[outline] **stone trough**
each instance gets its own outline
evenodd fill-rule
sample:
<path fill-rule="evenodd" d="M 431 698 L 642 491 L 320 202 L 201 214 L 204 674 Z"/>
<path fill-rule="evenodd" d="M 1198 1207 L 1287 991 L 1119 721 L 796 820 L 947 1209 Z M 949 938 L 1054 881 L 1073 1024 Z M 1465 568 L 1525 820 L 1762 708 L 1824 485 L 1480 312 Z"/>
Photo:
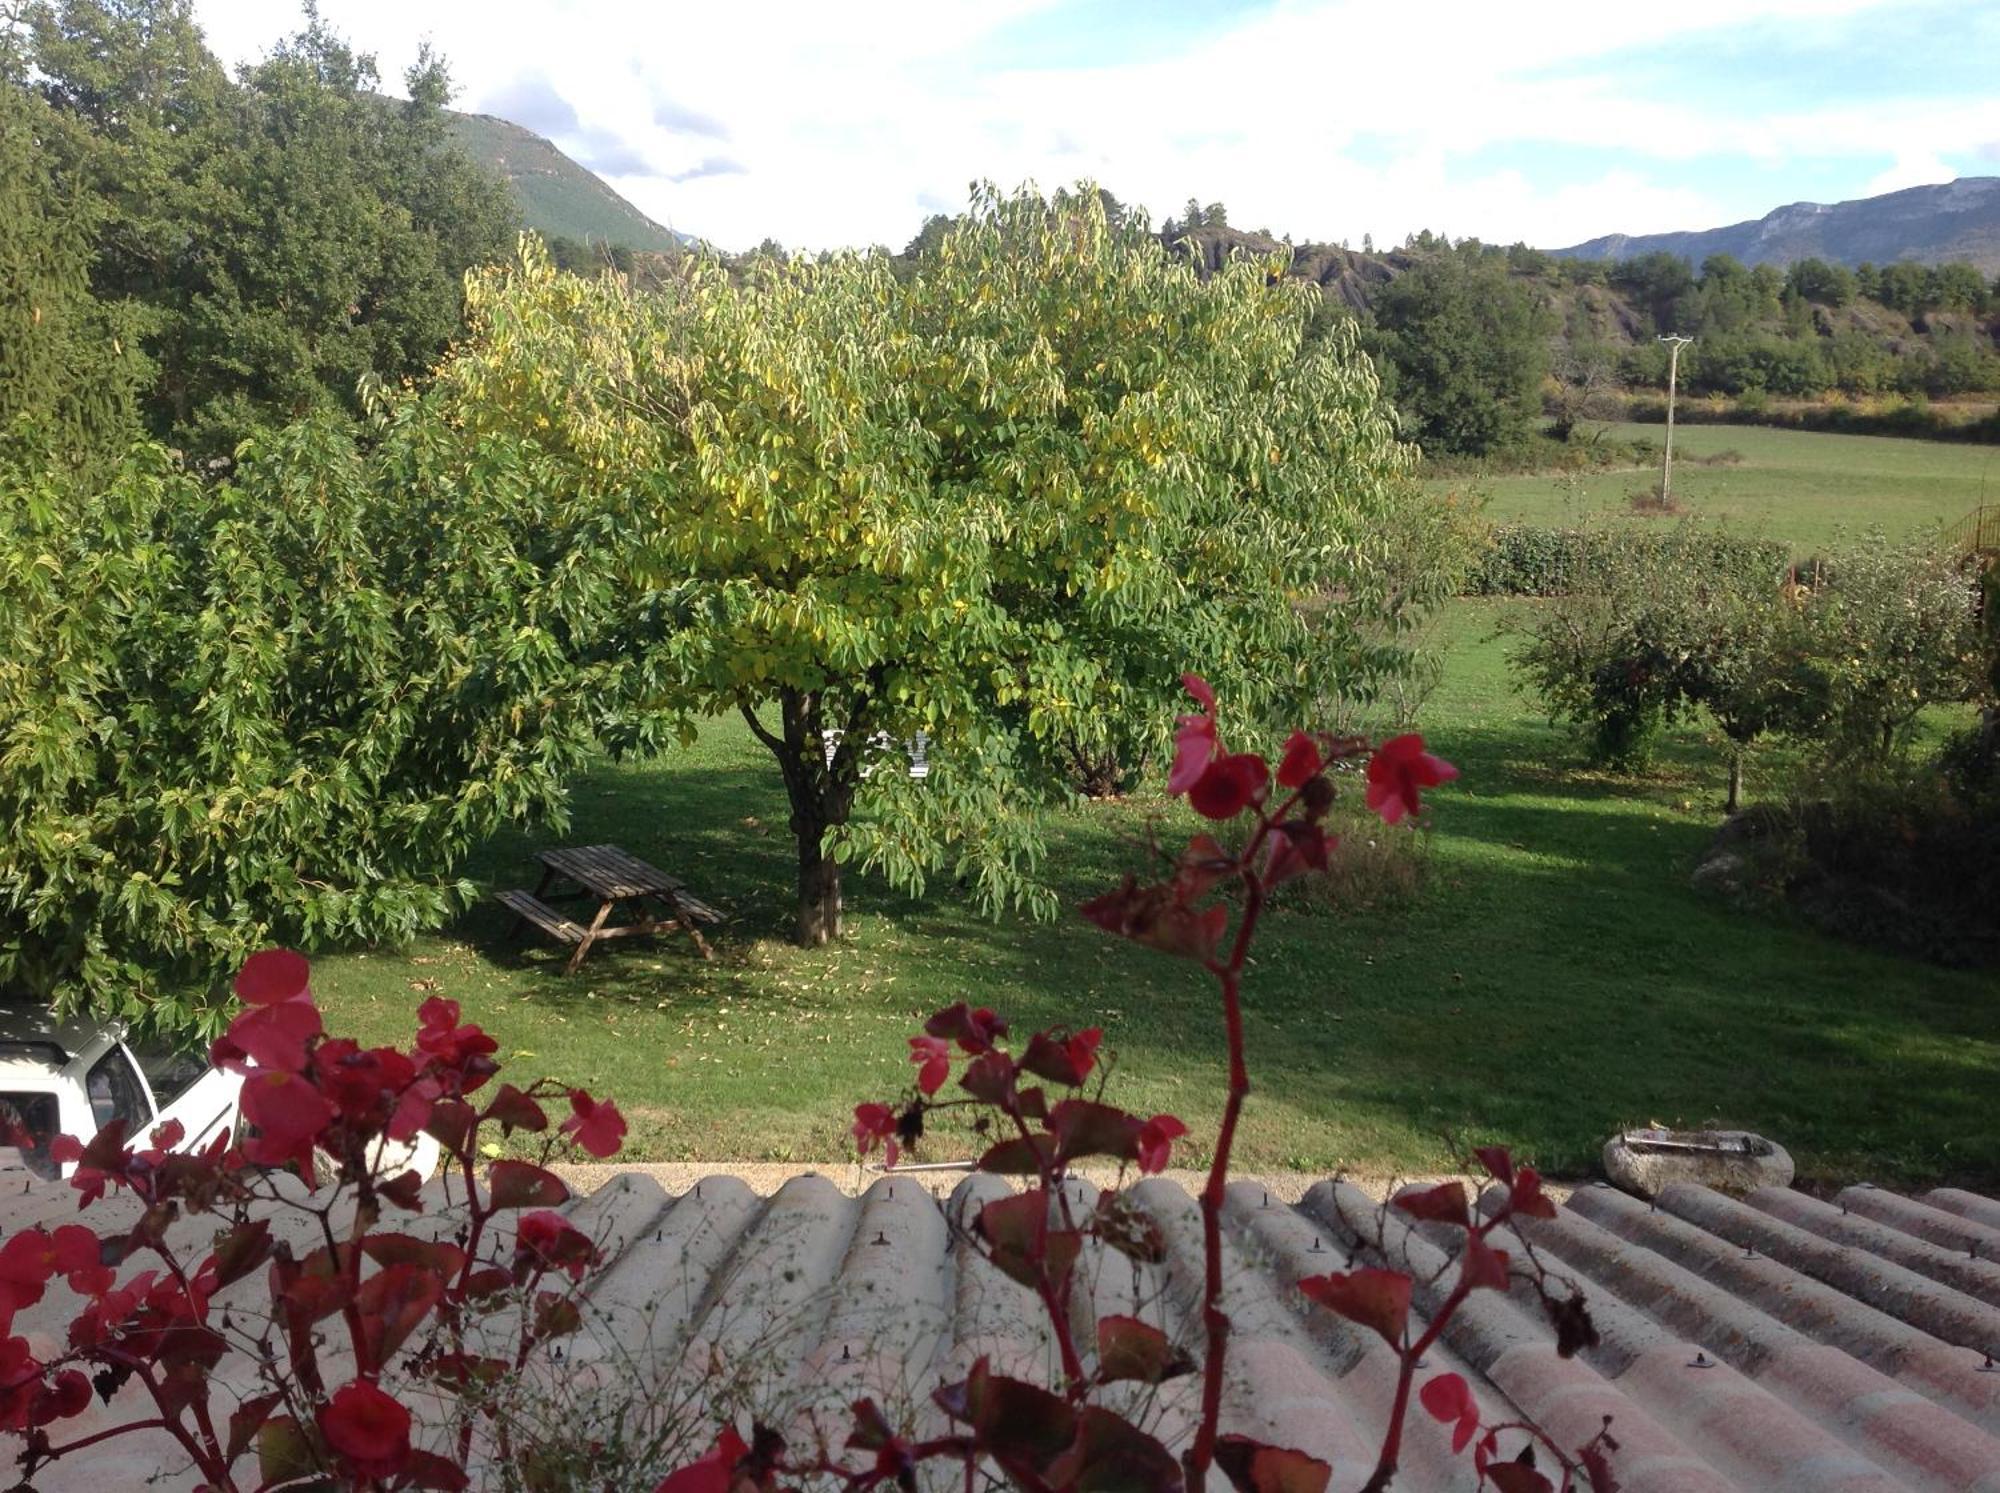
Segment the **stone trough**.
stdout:
<path fill-rule="evenodd" d="M 1796 1169 L 1788 1152 L 1775 1142 L 1746 1131 L 1728 1130 L 1681 1131 L 1652 1128 L 1623 1131 L 1606 1143 L 1601 1156 L 1606 1175 L 1616 1186 L 1650 1200 L 1672 1183 L 1698 1184 L 1729 1195 L 1741 1196 L 1761 1187 L 1786 1187 L 1792 1182 Z"/>

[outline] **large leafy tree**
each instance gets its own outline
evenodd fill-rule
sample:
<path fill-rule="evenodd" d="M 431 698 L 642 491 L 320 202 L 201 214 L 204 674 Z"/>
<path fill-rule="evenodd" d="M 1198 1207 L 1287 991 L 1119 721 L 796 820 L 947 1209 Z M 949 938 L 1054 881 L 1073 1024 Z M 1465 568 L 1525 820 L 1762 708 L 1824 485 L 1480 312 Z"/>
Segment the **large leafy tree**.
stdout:
<path fill-rule="evenodd" d="M 26 67 L 11 33 L 0 31 L 0 435 L 25 430 L 57 451 L 76 457 L 121 446 L 131 433 L 133 384 L 137 377 L 135 327 L 97 301 L 89 286 L 95 199 L 57 171 L 48 138 L 58 121 L 26 84 Z"/>
<path fill-rule="evenodd" d="M 342 421 L 327 415 L 253 442 L 229 483 L 202 485 L 158 446 L 141 446 L 101 481 L 43 463 L 0 465 L 0 812 L 11 829 L 0 846 L 0 983 L 51 997 L 60 1011 L 92 1004 L 167 1025 L 207 1020 L 203 980 L 229 970 L 262 941 L 397 938 L 445 920 L 470 893 L 449 871 L 469 845 L 510 819 L 561 814 L 565 783 L 598 742 L 604 701 L 645 691 L 628 648 L 594 653 L 590 639 L 646 636 L 646 597 L 605 588 L 594 561 L 595 522 L 574 524 L 549 506 L 532 454 L 501 438 L 466 440 L 418 403 L 378 427 L 364 455 Z"/>
<path fill-rule="evenodd" d="M 1140 751 L 1170 712 L 1183 666 L 1201 667 L 1254 710 L 1283 715 L 1342 680 L 1360 688 L 1403 663 L 1396 622 L 1431 582 L 1388 573 L 1377 523 L 1419 501 L 1368 364 L 1345 333 L 1301 351 L 1311 291 L 1247 261 L 1202 281 L 1143 231 L 1112 227 L 1096 191 L 1047 199 L 982 193 L 900 280 L 884 255 L 758 262 L 740 276 L 698 261 L 655 295 L 557 273 L 536 255 L 473 286 L 473 338 L 441 375 L 468 421 L 528 433 L 567 461 L 576 497 L 640 513 L 615 562 L 632 583 L 666 593 L 688 624 L 662 647 L 687 709 L 738 712 L 773 755 L 788 791 L 798 852 L 798 937 L 820 943 L 840 930 L 841 862 L 860 859 L 909 887 L 948 867 L 993 903 L 1033 895 L 1033 809 L 1066 791 L 1077 764 Z M 901 742 L 928 735 L 932 773 L 919 785 L 902 772 Z"/>
<path fill-rule="evenodd" d="M 1539 412 L 1539 387 L 1548 362 L 1549 321 L 1531 292 L 1508 272 L 1504 255 L 1482 253 L 1476 244 L 1428 254 L 1382 289 L 1373 306 L 1376 328 L 1373 347 L 1386 366 L 1390 386 L 1413 437 L 1428 451 L 1482 455 L 1526 436 Z"/>
<path fill-rule="evenodd" d="M 227 454 L 248 432 L 328 407 L 359 413 L 358 385 L 369 375 L 394 380 L 427 370 L 461 323 L 463 274 L 470 266 L 504 257 L 512 241 L 512 210 L 503 184 L 451 147 L 442 129 L 449 83 L 441 62 L 423 55 L 406 75 L 407 102 L 384 99 L 373 58 L 353 53 L 310 12 L 307 28 L 233 81 L 205 48 L 187 0 L 42 0 L 28 8 L 23 36 L 36 87 L 58 124 L 50 140 L 66 171 L 93 196 L 92 286 L 100 300 L 136 313 L 151 366 L 141 407 L 153 435 L 203 455 Z"/>

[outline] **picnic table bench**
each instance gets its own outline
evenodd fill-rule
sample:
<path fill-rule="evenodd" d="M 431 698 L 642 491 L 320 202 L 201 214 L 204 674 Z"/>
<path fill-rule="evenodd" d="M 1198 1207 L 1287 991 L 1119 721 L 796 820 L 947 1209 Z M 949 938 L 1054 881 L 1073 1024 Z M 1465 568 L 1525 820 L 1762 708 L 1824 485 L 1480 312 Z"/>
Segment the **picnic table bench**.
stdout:
<path fill-rule="evenodd" d="M 559 942 L 575 946 L 564 972 L 574 973 L 593 944 L 605 939 L 652 934 L 678 928 L 688 932 L 706 960 L 714 956 L 698 925 L 721 923 L 723 914 L 694 895 L 677 879 L 613 844 L 548 849 L 536 854 L 544 869 L 535 891 L 511 890 L 495 893 L 495 900 L 514 914 L 516 935 L 531 925 Z M 593 919 L 585 925 L 549 904 L 566 900 L 598 903 Z M 611 921 L 621 906 L 630 906 L 622 921 Z"/>

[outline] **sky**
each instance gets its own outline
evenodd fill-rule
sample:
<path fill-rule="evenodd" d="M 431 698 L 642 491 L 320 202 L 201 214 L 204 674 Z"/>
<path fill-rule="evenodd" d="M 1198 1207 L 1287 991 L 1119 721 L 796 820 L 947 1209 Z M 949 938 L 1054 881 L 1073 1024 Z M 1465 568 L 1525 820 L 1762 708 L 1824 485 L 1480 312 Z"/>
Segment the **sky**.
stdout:
<path fill-rule="evenodd" d="M 1686 0 L 1663 6 L 1600 0 L 1400 0 L 759 0 L 753 5 L 704 0 L 321 0 L 321 15 L 395 81 L 426 40 L 450 62 L 461 108 L 499 115 L 547 136 L 658 221 L 736 251 L 771 237 L 792 248 L 907 243 L 930 213 L 960 210 L 973 180 L 1052 187 L 1089 179 L 1163 220 L 1191 197 L 1225 203 L 1230 223 L 1312 241 L 1395 244 L 1418 229 L 1554 248 L 1606 233 L 1711 228 L 1797 201 L 1835 201 L 2000 169 L 2000 4 L 1982 0 Z M 284 0 L 195 0 L 212 48 L 232 63 L 254 59 L 296 23 Z"/>

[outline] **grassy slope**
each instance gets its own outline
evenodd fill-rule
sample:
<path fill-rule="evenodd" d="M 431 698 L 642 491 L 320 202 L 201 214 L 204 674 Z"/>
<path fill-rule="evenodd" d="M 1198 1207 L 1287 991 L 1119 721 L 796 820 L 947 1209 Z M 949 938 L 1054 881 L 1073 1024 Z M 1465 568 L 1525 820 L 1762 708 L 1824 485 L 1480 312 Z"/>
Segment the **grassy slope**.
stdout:
<path fill-rule="evenodd" d="M 563 154 L 551 142 L 509 122 L 485 115 L 455 114 L 450 119 L 450 136 L 472 157 L 500 174 L 513 188 L 524 225 L 543 234 L 659 252 L 671 252 L 682 243 L 676 234 L 651 220 L 592 173 Z"/>
<path fill-rule="evenodd" d="M 1808 1177 L 2000 1180 L 2000 1139 L 1989 1114 L 2000 1062 L 2000 1007 L 1991 982 L 1845 947 L 1796 926 L 1732 914 L 1693 895 L 1684 875 L 1717 818 L 1719 781 L 1698 741 L 1682 737 L 1660 776 L 1642 786 L 1576 771 L 1568 745 L 1509 692 L 1493 604 L 1467 603 L 1452 615 L 1449 675 L 1426 713 L 1435 743 L 1466 770 L 1462 786 L 1439 796 L 1430 890 L 1406 913 L 1284 912 L 1273 917 L 1248 989 L 1255 1093 L 1240 1154 L 1245 1165 L 1416 1171 L 1446 1162 L 1441 1132 L 1510 1143 L 1562 1172 L 1587 1170 L 1602 1139 L 1621 1124 L 1726 1122 L 1760 1129 L 1792 1145 Z M 930 1009 L 961 997 L 999 1007 L 1024 1028 L 1065 1019 L 1103 1023 L 1121 1058 L 1118 1094 L 1136 1108 L 1173 1108 L 1204 1132 L 1220 1104 L 1220 1037 L 1209 987 L 1169 960 L 1114 943 L 1074 918 L 1045 926 L 985 922 L 947 894 L 916 906 L 858 880 L 851 942 L 813 955 L 783 943 L 790 856 L 775 772 L 738 723 L 721 722 L 691 751 L 651 764 L 603 769 L 580 786 L 569 841 L 615 840 L 671 868 L 737 913 L 707 967 L 681 942 L 618 945 L 568 980 L 547 948 L 505 946 L 496 914 L 477 909 L 453 938 L 322 961 L 317 982 L 336 1022 L 381 1039 L 401 1037 L 428 981 L 492 1029 L 519 1078 L 549 1072 L 618 1096 L 634 1118 L 638 1157 L 837 1159 L 848 1107 L 904 1082 L 903 1039 Z M 1072 902 L 1112 882 L 1130 855 L 1120 836 L 1158 803 L 1092 808 L 1060 826 L 1050 864 Z M 470 869 L 489 885 L 530 884 L 531 837 L 507 835 Z"/>
<path fill-rule="evenodd" d="M 1831 542 L 1876 526 L 1898 536 L 1955 521 L 1983 501 L 2000 502 L 2000 450 L 1990 446 L 1882 437 L 1837 435 L 1751 427 L 1683 425 L 1676 429 L 1675 491 L 1695 517 L 1719 519 L 1793 540 L 1803 547 Z M 1629 494 L 1657 480 L 1657 470 L 1593 472 L 1574 479 L 1538 475 L 1488 478 L 1478 484 L 1489 496 L 1488 512 L 1494 519 L 1564 524 L 1602 513 L 1629 515 Z M 1607 427 L 1610 438 L 1663 440 L 1663 425 L 1618 424 Z M 1733 451 L 1741 454 L 1741 462 L 1706 466 L 1693 460 Z"/>

